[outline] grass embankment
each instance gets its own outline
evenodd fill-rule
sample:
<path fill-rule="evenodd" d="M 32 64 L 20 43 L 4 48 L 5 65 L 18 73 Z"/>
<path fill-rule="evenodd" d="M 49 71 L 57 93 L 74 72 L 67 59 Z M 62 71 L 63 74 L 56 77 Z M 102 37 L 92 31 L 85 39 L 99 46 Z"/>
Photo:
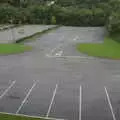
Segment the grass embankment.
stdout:
<path fill-rule="evenodd" d="M 85 43 L 77 44 L 77 50 L 84 53 L 90 55 L 88 56 L 93 56 L 106 58 L 113 59 L 120 59 L 120 43 L 118 43 L 120 42 L 116 42 L 116 38 L 117 40 L 118 41 L 118 37 L 120 39 L 120 34 L 119 37 L 117 36 L 119 35 L 114 35 L 111 37 L 106 37 L 104 41 L 104 43 Z"/>
<path fill-rule="evenodd" d="M 20 116 L 16 115 L 18 116 L 14 115 L 2 114 L 0 114 L 0 120 L 46 120 L 42 118 L 36 118 L 28 117 Z"/>
<path fill-rule="evenodd" d="M 21 44 L 0 44 L 0 55 L 2 55 L 15 54 L 20 53 L 31 50 L 32 48 L 30 46 L 26 46 Z"/>

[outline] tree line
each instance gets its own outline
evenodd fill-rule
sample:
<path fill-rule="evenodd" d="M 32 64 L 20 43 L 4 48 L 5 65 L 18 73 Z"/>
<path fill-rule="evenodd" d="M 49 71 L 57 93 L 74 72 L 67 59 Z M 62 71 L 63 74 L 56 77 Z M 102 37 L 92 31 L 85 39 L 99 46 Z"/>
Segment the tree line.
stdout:
<path fill-rule="evenodd" d="M 2 24 L 6 23 L 21 24 L 58 24 L 62 25 L 81 26 L 106 26 L 106 27 L 110 33 L 114 33 L 120 31 L 120 0 L 54 0 L 54 4 L 50 5 L 49 3 L 53 0 L 0 0 L 0 23 Z"/>

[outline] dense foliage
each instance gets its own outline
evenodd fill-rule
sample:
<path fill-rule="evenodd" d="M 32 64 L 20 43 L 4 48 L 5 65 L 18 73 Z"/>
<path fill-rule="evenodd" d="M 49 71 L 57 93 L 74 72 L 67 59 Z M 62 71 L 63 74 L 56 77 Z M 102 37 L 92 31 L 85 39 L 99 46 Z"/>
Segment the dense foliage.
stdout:
<path fill-rule="evenodd" d="M 108 17 L 107 25 L 108 31 L 112 34 L 120 32 L 120 0 L 111 0 L 109 4 L 109 5 L 111 9 L 111 13 Z"/>
<path fill-rule="evenodd" d="M 11 22 L 16 24 L 20 23 L 27 24 L 60 24 L 64 25 L 81 26 L 101 26 L 106 25 L 106 28 L 107 26 L 109 32 L 111 33 L 120 31 L 120 0 L 55 0 L 53 5 L 49 4 L 53 0 L 0 0 L 0 23 L 11 23 Z"/>
<path fill-rule="evenodd" d="M 106 20 L 105 21 L 106 16 L 104 12 L 101 8 L 97 8 L 89 9 L 84 8 L 78 9 L 80 8 L 67 7 L 63 8 L 65 7 L 54 6 L 54 7 L 45 6 L 47 7 L 39 6 L 30 6 L 26 8 L 18 8 L 11 6 L 6 5 L 2 5 L 0 8 L 0 23 L 9 23 L 11 18 L 14 24 L 15 23 L 22 23 L 39 24 L 49 24 L 53 23 L 53 17 L 54 19 L 54 23 L 59 24 L 67 25 L 80 26 L 102 26 L 104 25 Z"/>
<path fill-rule="evenodd" d="M 109 32 L 112 33 L 120 32 L 120 13 L 116 12 L 114 12 L 109 16 L 108 20 L 108 24 L 107 27 Z"/>

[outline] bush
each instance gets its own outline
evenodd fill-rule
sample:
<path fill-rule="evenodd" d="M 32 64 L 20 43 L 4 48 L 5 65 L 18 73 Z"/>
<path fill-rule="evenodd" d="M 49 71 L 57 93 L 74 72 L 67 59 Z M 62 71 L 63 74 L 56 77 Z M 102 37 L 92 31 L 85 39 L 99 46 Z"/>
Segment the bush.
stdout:
<path fill-rule="evenodd" d="M 3 6 L 3 4 L 0 8 L 0 23 L 7 23 L 11 22 L 8 20 L 12 19 L 15 24 L 21 23 L 36 24 L 59 24 L 63 25 L 78 26 L 101 26 L 105 25 L 106 17 L 106 15 L 103 9 L 99 8 L 94 8 L 90 9 L 86 8 L 70 7 L 52 6 L 41 6 L 36 5 L 30 6 L 26 8 L 19 8 L 13 7 L 9 5 Z"/>
<path fill-rule="evenodd" d="M 18 8 L 8 5 L 1 5 L 0 8 L 0 23 L 10 23 L 11 18 L 13 20 L 11 21 L 15 24 L 22 23 L 37 24 L 50 24 L 51 22 L 52 13 L 51 15 L 51 9 L 50 7 L 36 6 L 25 8 Z"/>
<path fill-rule="evenodd" d="M 35 24 L 50 24 L 51 22 L 51 14 L 50 7 L 36 6 L 32 6 L 34 7 L 27 8 L 30 12 L 30 17 L 31 15 L 29 22 Z"/>
<path fill-rule="evenodd" d="M 92 22 L 91 21 L 92 24 L 90 25 L 95 26 L 104 26 L 106 22 L 106 15 L 104 11 L 100 8 L 95 8 L 91 11 L 93 11 Z"/>
<path fill-rule="evenodd" d="M 110 34 L 113 34 L 117 32 L 117 33 L 120 32 L 120 13 L 118 12 L 113 12 L 109 17 L 108 19 L 107 28 Z"/>
<path fill-rule="evenodd" d="M 83 8 L 82 9 L 70 7 L 65 7 L 67 8 L 58 8 L 57 10 L 55 9 L 54 8 L 55 12 L 56 20 L 57 24 L 69 25 L 76 26 L 101 26 L 105 25 L 105 20 L 106 22 L 105 18 L 106 18 L 103 10 L 99 8 L 98 10 L 97 8 L 92 10 L 91 9 L 87 9 Z"/>
<path fill-rule="evenodd" d="M 51 20 L 51 24 L 56 24 L 56 17 L 54 16 L 52 16 Z"/>
<path fill-rule="evenodd" d="M 17 15 L 18 9 L 11 6 L 10 6 L 2 5 L 4 6 L 0 6 L 0 23 L 10 23 L 11 18 L 13 20 L 13 24 L 15 20 Z"/>

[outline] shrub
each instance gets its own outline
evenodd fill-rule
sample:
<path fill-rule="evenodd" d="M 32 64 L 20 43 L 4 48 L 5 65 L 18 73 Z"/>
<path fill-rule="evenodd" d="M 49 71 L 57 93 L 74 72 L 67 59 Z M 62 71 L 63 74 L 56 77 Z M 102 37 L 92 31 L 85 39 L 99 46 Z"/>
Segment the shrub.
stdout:
<path fill-rule="evenodd" d="M 91 11 L 93 11 L 92 22 L 91 21 L 92 25 L 93 26 L 104 26 L 106 22 L 106 15 L 104 11 L 100 8 L 95 8 Z"/>
<path fill-rule="evenodd" d="M 120 32 L 120 13 L 118 12 L 113 12 L 109 17 L 108 19 L 107 28 L 110 34 L 112 34 L 116 32 Z"/>
<path fill-rule="evenodd" d="M 99 8 L 94 8 L 90 9 L 86 8 L 80 8 L 71 6 L 69 7 L 65 7 L 57 6 L 57 5 L 50 7 L 52 6 L 45 6 L 36 5 L 30 6 L 26 8 L 19 8 L 13 7 L 9 5 L 3 6 L 3 4 L 0 8 L 0 23 L 7 23 L 11 22 L 8 20 L 12 19 L 15 24 L 21 23 L 36 24 L 58 24 L 74 26 L 101 26 L 105 25 L 106 21 L 106 14 L 103 9 Z"/>
<path fill-rule="evenodd" d="M 11 6 L 5 6 L 7 5 L 3 6 L 5 5 L 1 6 L 0 7 L 0 23 L 9 23 L 12 18 L 14 24 L 15 19 L 17 15 L 18 9 Z"/>
<path fill-rule="evenodd" d="M 100 9 L 95 8 L 97 9 L 88 9 L 82 8 L 82 9 L 70 7 L 65 7 L 67 8 L 58 8 L 58 10 L 54 10 L 57 12 L 55 12 L 56 20 L 57 24 L 69 25 L 76 26 L 101 26 L 105 25 L 105 21 L 106 21 L 105 19 L 106 17 L 103 10 L 99 8 Z"/>
<path fill-rule="evenodd" d="M 56 17 L 54 16 L 52 16 L 51 20 L 51 24 L 56 24 Z"/>
<path fill-rule="evenodd" d="M 30 17 L 31 16 L 29 21 L 30 23 L 39 24 L 50 24 L 51 22 L 51 18 L 50 7 L 36 6 L 34 6 L 26 9 L 29 9 L 30 13 Z"/>

